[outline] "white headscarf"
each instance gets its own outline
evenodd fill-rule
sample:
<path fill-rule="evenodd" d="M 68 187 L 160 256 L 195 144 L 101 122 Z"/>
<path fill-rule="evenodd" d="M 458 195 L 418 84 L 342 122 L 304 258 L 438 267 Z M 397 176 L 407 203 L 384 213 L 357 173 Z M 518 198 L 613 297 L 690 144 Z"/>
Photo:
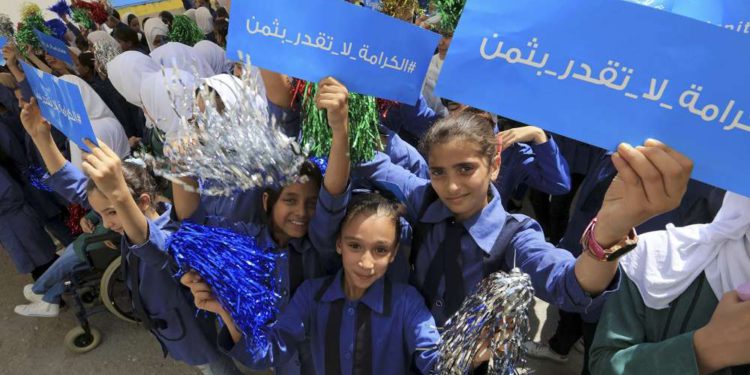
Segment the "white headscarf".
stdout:
<path fill-rule="evenodd" d="M 189 18 L 194 21 L 196 21 L 196 9 L 187 9 L 183 14 L 183 15 L 188 17 Z"/>
<path fill-rule="evenodd" d="M 70 75 L 65 75 L 59 78 L 74 84 L 79 87 L 83 101 L 95 135 L 100 140 L 107 144 L 121 159 L 130 154 L 130 149 L 125 131 L 122 126 L 113 113 L 91 86 L 78 76 Z M 70 141 L 71 157 L 71 163 L 80 169 L 82 162 L 82 152 L 74 142 Z"/>
<path fill-rule="evenodd" d="M 219 74 L 203 80 L 205 84 L 214 89 L 221 99 L 227 109 L 231 109 L 238 104 L 242 95 L 242 91 L 246 89 L 242 81 L 238 78 L 232 75 L 226 74 Z M 259 74 L 252 79 L 257 79 L 260 84 L 261 92 L 256 93 L 255 98 L 256 102 L 255 106 L 262 107 L 268 107 L 265 90 L 260 76 Z"/>
<path fill-rule="evenodd" d="M 93 44 L 100 43 L 104 43 L 110 45 L 119 49 L 120 45 L 110 34 L 105 31 L 98 30 L 92 32 L 88 34 L 87 39 Z"/>
<path fill-rule="evenodd" d="M 215 43 L 207 40 L 201 40 L 192 47 L 211 67 L 216 74 L 226 73 L 229 72 L 233 65 L 233 63 L 227 59 L 225 50 Z"/>
<path fill-rule="evenodd" d="M 625 256 L 620 262 L 621 267 L 638 288 L 646 306 L 653 309 L 663 309 L 684 292 L 701 273 L 705 272 L 707 280 L 718 299 L 750 280 L 750 199 L 731 192 L 727 192 L 720 210 L 711 224 L 699 224 L 678 228 L 669 223 L 666 230 L 647 233 L 640 236 L 637 249 Z"/>
<path fill-rule="evenodd" d="M 150 52 L 150 56 L 154 61 L 163 66 L 192 72 L 196 69 L 200 78 L 205 78 L 216 74 L 216 73 L 202 55 L 197 52 L 191 47 L 181 43 L 175 42 L 170 42 Z"/>
<path fill-rule="evenodd" d="M 195 91 L 197 87 L 193 73 L 181 70 L 169 68 L 161 72 L 147 74 L 142 81 L 140 89 L 144 112 L 149 126 L 155 126 L 166 134 L 167 142 L 178 137 L 182 126 L 181 117 L 192 118 L 195 102 Z"/>
<path fill-rule="evenodd" d="M 108 77 L 115 88 L 129 103 L 141 107 L 143 105 L 140 98 L 140 91 L 141 81 L 145 74 L 157 72 L 160 70 L 160 66 L 147 55 L 137 51 L 128 51 L 119 55 L 107 64 Z"/>
<path fill-rule="evenodd" d="M 199 7 L 195 12 L 195 20 L 200 30 L 205 34 L 211 33 L 213 30 L 213 22 L 214 20 L 212 15 L 208 8 L 204 7 Z"/>
<path fill-rule="evenodd" d="M 154 43 L 155 38 L 160 35 L 164 37 L 168 35 L 169 30 L 167 25 L 158 17 L 152 17 L 145 22 L 143 26 L 143 31 L 146 37 L 147 44 L 149 48 L 152 52 L 156 47 Z"/>

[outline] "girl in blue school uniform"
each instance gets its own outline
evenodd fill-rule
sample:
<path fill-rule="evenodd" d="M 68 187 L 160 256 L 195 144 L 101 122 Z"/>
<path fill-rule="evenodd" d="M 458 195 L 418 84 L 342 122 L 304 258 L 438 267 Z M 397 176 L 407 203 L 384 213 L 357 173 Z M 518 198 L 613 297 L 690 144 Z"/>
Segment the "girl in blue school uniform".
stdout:
<path fill-rule="evenodd" d="M 361 164 L 353 174 L 370 179 L 375 184 L 387 184 L 398 187 L 404 196 L 408 216 L 414 219 L 415 233 L 412 248 L 413 283 L 426 299 L 438 325 L 442 326 L 458 308 L 465 297 L 474 291 L 478 282 L 494 271 L 512 269 L 515 265 L 530 275 L 538 297 L 569 311 L 587 311 L 601 304 L 608 293 L 616 289 L 619 280 L 616 256 L 630 248 L 636 237 L 632 228 L 650 217 L 677 207 L 684 192 L 693 165 L 687 158 L 652 139 L 638 149 L 622 144 L 612 158 L 619 177 L 610 187 L 604 204 L 584 237 L 588 251 L 576 259 L 569 252 L 559 249 L 546 242 L 537 223 L 523 215 L 510 215 L 503 209 L 498 191 L 492 182 L 499 174 L 498 140 L 493 131 L 493 124 L 484 117 L 471 113 L 459 113 L 437 122 L 421 141 L 430 167 L 430 180 L 421 179 L 393 164 L 383 155 L 378 155 L 373 161 Z"/>
<path fill-rule="evenodd" d="M 21 116 L 24 126 L 40 153 L 49 173 L 46 183 L 56 192 L 71 202 L 89 206 L 100 215 L 106 228 L 122 234 L 120 247 L 134 309 L 142 323 L 160 342 L 163 352 L 178 360 L 197 367 L 206 374 L 234 374 L 238 373 L 232 362 L 217 350 L 214 322 L 210 317 L 196 314 L 188 293 L 173 276 L 176 270 L 174 262 L 166 251 L 165 244 L 170 232 L 167 225 L 170 221 L 171 207 L 167 205 L 157 206 L 154 202 L 154 195 L 146 192 L 145 186 L 155 186 L 153 179 L 143 168 L 131 165 L 124 167 L 115 153 L 102 142 L 98 148 L 90 142 L 86 144 L 92 151 L 83 161 L 83 169 L 88 177 L 71 165 L 58 150 L 50 133 L 50 125 L 42 118 L 34 98 L 30 103 L 24 103 Z M 137 196 L 133 196 L 134 191 L 145 191 Z"/>

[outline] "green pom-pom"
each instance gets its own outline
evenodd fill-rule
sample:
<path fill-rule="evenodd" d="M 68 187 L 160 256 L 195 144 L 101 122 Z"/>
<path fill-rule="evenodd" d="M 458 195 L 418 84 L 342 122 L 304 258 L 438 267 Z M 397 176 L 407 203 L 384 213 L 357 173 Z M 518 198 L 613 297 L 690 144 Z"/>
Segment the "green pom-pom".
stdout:
<path fill-rule="evenodd" d="M 169 41 L 182 43 L 191 46 L 204 39 L 204 35 L 195 22 L 186 16 L 182 15 L 174 17 L 173 21 L 168 34 Z"/>
<path fill-rule="evenodd" d="M 16 44 L 23 55 L 26 57 L 26 49 L 30 46 L 34 51 L 41 50 L 42 47 L 40 42 L 34 32 L 34 30 L 38 30 L 48 35 L 51 35 L 51 31 L 45 24 L 41 12 L 33 13 L 24 18 L 15 35 Z"/>
<path fill-rule="evenodd" d="M 81 25 L 86 29 L 91 30 L 95 29 L 94 24 L 87 11 L 83 9 L 79 8 L 72 8 L 72 17 L 73 21 Z"/>
<path fill-rule="evenodd" d="M 439 32 L 446 34 L 452 34 L 455 30 L 458 24 L 462 12 L 466 2 L 466 0 L 435 0 L 435 3 L 437 10 L 441 17 L 439 28 Z"/>
<path fill-rule="evenodd" d="M 371 160 L 375 154 L 375 150 L 381 148 L 380 134 L 378 130 L 379 120 L 379 115 L 375 98 L 353 93 L 349 95 L 349 123 L 350 159 L 354 164 Z M 310 156 L 327 157 L 331 149 L 332 132 L 327 122 L 327 116 L 324 110 L 319 110 L 315 105 L 314 98 L 317 91 L 317 84 L 309 83 L 305 84 L 302 106 L 302 145 L 310 149 Z"/>

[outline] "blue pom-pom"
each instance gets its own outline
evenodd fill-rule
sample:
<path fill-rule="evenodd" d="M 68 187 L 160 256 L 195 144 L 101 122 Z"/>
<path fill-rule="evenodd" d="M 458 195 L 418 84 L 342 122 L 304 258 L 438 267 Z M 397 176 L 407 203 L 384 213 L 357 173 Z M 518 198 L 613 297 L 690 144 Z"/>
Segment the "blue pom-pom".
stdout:
<path fill-rule="evenodd" d="M 310 155 L 309 160 L 316 164 L 320 170 L 322 175 L 325 175 L 328 165 L 328 158 L 324 157 L 311 156 Z"/>
<path fill-rule="evenodd" d="M 179 266 L 182 273 L 193 270 L 199 274 L 212 289 L 213 293 L 231 316 L 248 341 L 248 347 L 254 350 L 268 345 L 268 339 L 263 330 L 264 326 L 273 321 L 278 313 L 278 283 L 275 276 L 276 263 L 283 255 L 268 249 L 260 248 L 253 237 L 240 234 L 227 229 L 209 227 L 187 222 L 183 222 L 179 230 L 170 236 L 167 247 Z"/>
<path fill-rule="evenodd" d="M 38 167 L 29 167 L 23 173 L 26 178 L 33 187 L 39 190 L 44 191 L 50 192 L 53 190 L 44 182 L 46 171 L 44 168 Z"/>
<path fill-rule="evenodd" d="M 53 19 L 51 20 L 45 21 L 45 25 L 50 29 L 55 37 L 60 40 L 67 43 L 64 36 L 67 31 L 67 26 L 59 19 Z"/>
<path fill-rule="evenodd" d="M 48 8 L 51 11 L 55 13 L 59 16 L 62 17 L 65 15 L 70 15 L 71 13 L 71 9 L 67 3 L 66 0 L 60 0 L 52 6 Z"/>

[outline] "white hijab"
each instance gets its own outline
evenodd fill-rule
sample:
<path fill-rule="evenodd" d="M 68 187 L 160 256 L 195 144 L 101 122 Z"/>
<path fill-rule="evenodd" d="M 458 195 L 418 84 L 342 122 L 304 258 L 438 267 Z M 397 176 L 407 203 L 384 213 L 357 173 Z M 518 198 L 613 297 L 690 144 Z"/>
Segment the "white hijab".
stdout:
<path fill-rule="evenodd" d="M 144 32 L 149 50 L 153 51 L 156 47 L 154 45 L 154 41 L 156 37 L 160 35 L 164 37 L 168 35 L 169 30 L 167 25 L 158 17 L 152 17 L 145 22 L 143 26 L 143 32 Z"/>
<path fill-rule="evenodd" d="M 157 72 L 160 70 L 160 66 L 147 55 L 137 51 L 128 51 L 119 55 L 107 64 L 108 77 L 115 88 L 128 102 L 139 107 L 143 106 L 140 97 L 140 91 L 141 81 L 145 74 Z"/>
<path fill-rule="evenodd" d="M 196 9 L 188 9 L 182 14 L 184 15 L 191 19 L 191 20 L 196 21 Z"/>
<path fill-rule="evenodd" d="M 727 192 L 720 210 L 711 224 L 699 224 L 678 228 L 669 223 L 666 230 L 647 233 L 640 236 L 637 249 L 627 255 L 620 261 L 620 265 L 630 279 L 636 284 L 647 307 L 654 309 L 663 309 L 684 292 L 701 273 L 705 272 L 707 280 L 718 299 L 750 280 L 750 199 L 731 192 Z"/>
<path fill-rule="evenodd" d="M 121 158 L 129 155 L 130 151 L 127 137 L 122 126 L 113 113 L 91 86 L 78 76 L 70 75 L 65 75 L 59 78 L 74 84 L 79 87 L 83 101 L 95 135 L 100 140 L 106 144 Z M 71 163 L 75 166 L 80 169 L 82 162 L 82 152 L 74 142 L 70 141 L 71 157 Z"/>
<path fill-rule="evenodd" d="M 203 57 L 191 47 L 181 43 L 175 42 L 170 42 L 150 52 L 150 57 L 161 66 L 183 70 L 190 72 L 197 71 L 199 78 L 205 78 L 217 74 Z"/>
<path fill-rule="evenodd" d="M 195 20 L 200 30 L 205 34 L 211 33 L 213 30 L 213 17 L 211 13 L 208 8 L 204 7 L 199 7 L 195 12 Z"/>
<path fill-rule="evenodd" d="M 167 142 L 179 137 L 182 122 L 181 117 L 190 118 L 193 114 L 195 102 L 195 91 L 197 87 L 193 73 L 176 69 L 169 68 L 162 71 L 145 75 L 140 89 L 144 112 L 149 126 L 155 126 L 166 134 Z"/>
<path fill-rule="evenodd" d="M 214 89 L 221 99 L 227 109 L 231 109 L 237 105 L 241 99 L 242 93 L 246 88 L 242 80 L 232 75 L 226 74 L 219 74 L 203 80 L 205 84 Z M 255 106 L 260 107 L 268 107 L 265 90 L 260 75 L 253 78 L 257 79 L 260 85 L 261 92 L 256 93 L 255 98 L 256 101 Z"/>
<path fill-rule="evenodd" d="M 233 63 L 227 59 L 225 50 L 217 44 L 207 40 L 201 40 L 192 47 L 211 67 L 216 74 L 226 73 L 229 72 L 233 65 Z"/>
<path fill-rule="evenodd" d="M 120 49 L 120 45 L 110 34 L 106 32 L 101 30 L 97 30 L 92 32 L 88 34 L 87 38 L 92 44 L 101 43 L 109 45 L 118 49 Z"/>

